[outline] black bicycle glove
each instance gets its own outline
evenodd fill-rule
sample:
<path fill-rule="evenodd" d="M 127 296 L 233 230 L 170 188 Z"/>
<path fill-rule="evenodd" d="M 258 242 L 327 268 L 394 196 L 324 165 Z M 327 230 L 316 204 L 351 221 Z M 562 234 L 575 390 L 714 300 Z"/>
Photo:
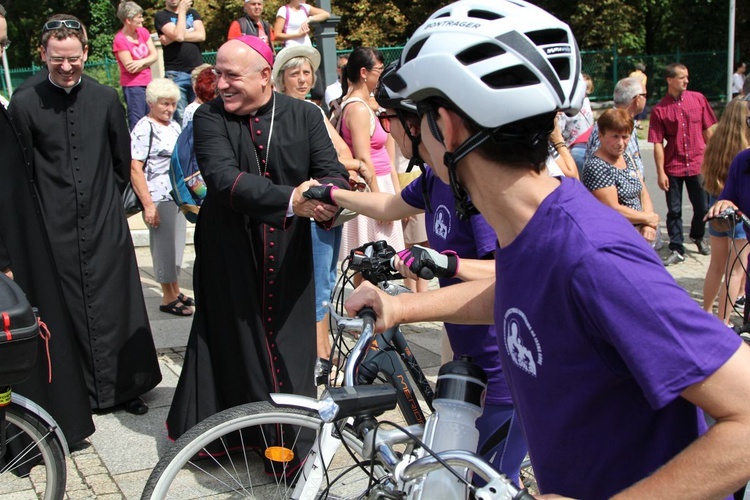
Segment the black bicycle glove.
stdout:
<path fill-rule="evenodd" d="M 307 199 L 312 199 L 321 201 L 328 204 L 338 206 L 332 197 L 332 193 L 334 186 L 329 184 L 329 185 L 312 186 L 306 191 L 302 193 L 303 197 Z"/>
<path fill-rule="evenodd" d="M 459 258 L 455 252 L 450 249 L 440 253 L 432 249 L 423 247 L 419 245 L 415 245 L 398 253 L 399 257 L 403 260 L 408 267 L 410 271 L 424 279 L 432 279 L 433 277 L 444 278 L 450 278 L 455 276 L 458 270 L 459 262 Z"/>

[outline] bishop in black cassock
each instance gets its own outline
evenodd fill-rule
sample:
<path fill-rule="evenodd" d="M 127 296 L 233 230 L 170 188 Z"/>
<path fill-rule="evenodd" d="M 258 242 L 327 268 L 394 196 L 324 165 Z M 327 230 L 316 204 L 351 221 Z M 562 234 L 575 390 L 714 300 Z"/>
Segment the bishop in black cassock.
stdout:
<path fill-rule="evenodd" d="M 196 423 L 214 413 L 240 404 L 269 399 L 269 393 L 283 392 L 315 396 L 313 373 L 316 350 L 315 313 L 310 221 L 311 215 L 325 225 L 330 223 L 335 207 L 309 205 L 300 197 L 311 179 L 348 189 L 348 175 L 338 160 L 319 110 L 307 103 L 272 91 L 270 78 L 273 56 L 257 37 L 245 36 L 228 42 L 219 49 L 216 66 L 220 98 L 200 106 L 194 117 L 195 154 L 209 190 L 198 217 L 195 240 L 196 258 L 194 270 L 196 309 L 183 367 L 168 418 L 169 437 L 176 438 Z M 264 69 L 254 74 L 260 62 Z"/>

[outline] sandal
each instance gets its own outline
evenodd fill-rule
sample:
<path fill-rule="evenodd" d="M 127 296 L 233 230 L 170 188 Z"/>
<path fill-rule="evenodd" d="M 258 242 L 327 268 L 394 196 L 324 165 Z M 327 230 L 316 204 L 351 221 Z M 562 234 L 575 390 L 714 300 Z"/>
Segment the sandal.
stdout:
<path fill-rule="evenodd" d="M 159 311 L 179 316 L 189 316 L 193 314 L 193 311 L 188 308 L 190 307 L 181 302 L 179 298 L 174 301 L 168 304 L 159 306 Z"/>
<path fill-rule="evenodd" d="M 186 294 L 180 293 L 177 297 L 180 302 L 186 306 L 187 306 L 191 307 L 195 305 L 195 302 L 193 298 L 185 295 Z"/>

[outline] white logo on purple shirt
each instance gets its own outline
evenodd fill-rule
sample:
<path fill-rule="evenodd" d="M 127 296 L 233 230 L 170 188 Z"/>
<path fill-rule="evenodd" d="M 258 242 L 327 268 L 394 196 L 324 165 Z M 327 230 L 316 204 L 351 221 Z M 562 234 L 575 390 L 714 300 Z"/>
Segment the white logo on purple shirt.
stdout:
<path fill-rule="evenodd" d="M 450 212 L 445 205 L 439 205 L 435 212 L 433 227 L 435 235 L 445 240 L 446 240 L 450 232 L 451 224 L 451 217 Z"/>
<path fill-rule="evenodd" d="M 536 377 L 537 373 L 537 366 L 541 366 L 543 362 L 542 350 L 537 337 L 524 313 L 520 310 L 516 308 L 511 308 L 506 311 L 503 324 L 504 343 L 506 348 L 506 352 L 515 365 L 532 376 Z"/>

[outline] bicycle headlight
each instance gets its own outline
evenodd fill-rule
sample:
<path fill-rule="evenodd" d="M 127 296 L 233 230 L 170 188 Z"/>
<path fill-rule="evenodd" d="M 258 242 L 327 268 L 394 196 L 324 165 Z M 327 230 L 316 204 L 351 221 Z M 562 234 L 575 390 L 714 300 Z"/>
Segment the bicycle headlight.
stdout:
<path fill-rule="evenodd" d="M 354 416 L 376 416 L 385 411 L 395 408 L 396 404 L 396 389 L 389 384 L 381 385 L 367 385 L 351 387 L 330 387 L 324 390 L 320 399 L 319 415 L 324 422 L 329 422 Z"/>

